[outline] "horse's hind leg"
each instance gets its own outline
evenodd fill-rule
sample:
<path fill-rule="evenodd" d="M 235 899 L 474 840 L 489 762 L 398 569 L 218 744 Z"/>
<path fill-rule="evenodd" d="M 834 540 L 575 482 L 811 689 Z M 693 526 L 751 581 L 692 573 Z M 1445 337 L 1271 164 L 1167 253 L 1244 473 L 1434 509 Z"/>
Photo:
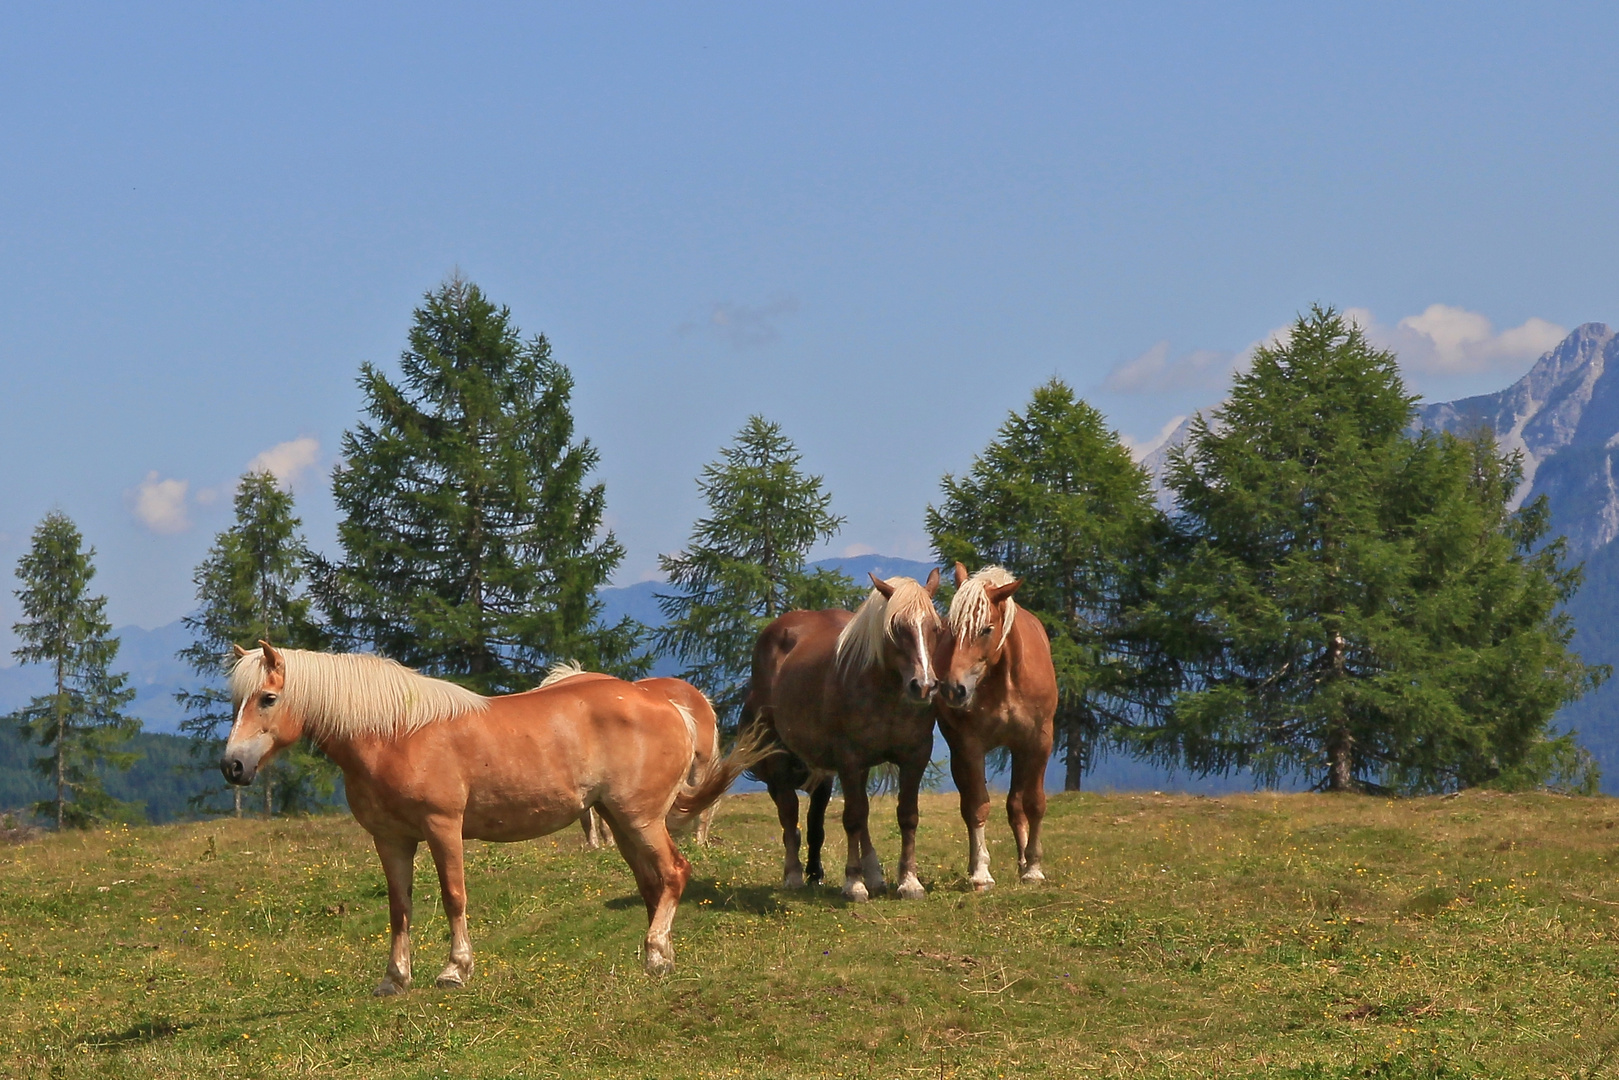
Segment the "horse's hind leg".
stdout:
<path fill-rule="evenodd" d="M 661 974 L 673 969 L 674 959 L 671 938 L 672 921 L 691 872 L 691 866 L 678 850 L 662 821 L 658 820 L 643 829 L 632 829 L 619 822 L 612 822 L 617 844 L 632 872 L 648 912 L 649 928 L 644 944 L 644 965 L 648 974 Z"/>
<path fill-rule="evenodd" d="M 1013 754 L 1013 768 L 1007 802 L 1008 818 L 1017 843 L 1020 877 L 1023 882 L 1034 883 L 1045 881 L 1040 865 L 1042 856 L 1040 833 L 1046 806 L 1044 787 L 1044 773 L 1049 755 L 1026 752 Z"/>
<path fill-rule="evenodd" d="M 824 870 L 822 860 L 822 852 L 825 836 L 825 814 L 832 793 L 833 779 L 828 775 L 810 791 L 810 801 L 807 816 L 807 857 L 806 880 L 818 885 L 824 881 Z"/>
<path fill-rule="evenodd" d="M 473 972 L 473 957 L 467 928 L 463 846 L 460 820 L 450 822 L 435 822 L 430 827 L 428 842 L 437 868 L 445 914 L 451 930 L 450 960 L 437 977 L 436 984 L 441 987 L 462 987 Z"/>
<path fill-rule="evenodd" d="M 794 785 L 789 781 L 774 779 L 768 785 L 770 794 L 778 810 L 778 818 L 782 831 L 784 855 L 783 889 L 798 889 L 804 887 L 805 881 L 799 855 L 800 841 L 797 794 Z"/>
<path fill-rule="evenodd" d="M 418 843 L 412 840 L 396 840 L 374 837 L 374 843 L 382 864 L 388 886 L 391 936 L 390 958 L 385 977 L 373 992 L 378 996 L 387 996 L 402 992 L 410 987 L 412 980 L 410 933 L 414 860 Z"/>

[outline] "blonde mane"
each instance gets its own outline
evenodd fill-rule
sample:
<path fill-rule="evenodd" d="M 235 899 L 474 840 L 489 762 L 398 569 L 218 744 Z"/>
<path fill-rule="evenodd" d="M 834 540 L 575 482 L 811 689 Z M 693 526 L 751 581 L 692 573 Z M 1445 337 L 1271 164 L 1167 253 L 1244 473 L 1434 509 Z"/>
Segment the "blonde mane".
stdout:
<path fill-rule="evenodd" d="M 548 668 L 546 675 L 537 688 L 544 689 L 568 679 L 581 675 L 590 674 L 578 660 L 560 661 L 553 662 Z"/>
<path fill-rule="evenodd" d="M 455 684 L 426 676 L 392 660 L 369 654 L 330 654 L 294 649 L 278 650 L 285 663 L 285 680 L 280 700 L 303 718 L 306 733 L 313 738 L 404 735 L 428 724 L 487 709 L 489 699 Z M 263 652 L 253 651 L 237 660 L 229 672 L 229 689 L 234 704 L 260 689 L 265 676 Z"/>
<path fill-rule="evenodd" d="M 952 635 L 958 641 L 968 640 L 983 628 L 991 624 L 992 606 L 988 593 L 988 588 L 1008 584 L 1016 578 L 1001 566 L 988 566 L 981 569 L 962 584 L 952 599 L 948 614 L 948 620 Z M 1011 597 L 1007 597 L 1004 623 L 998 647 L 1004 644 L 1013 626 L 1017 610 L 1015 602 Z"/>
<path fill-rule="evenodd" d="M 898 576 L 887 580 L 893 588 L 893 596 L 885 598 L 880 591 L 874 588 L 839 634 L 835 651 L 837 668 L 844 673 L 863 671 L 879 663 L 884 640 L 893 640 L 895 625 L 915 620 L 938 617 L 932 598 L 920 583 L 909 577 Z"/>

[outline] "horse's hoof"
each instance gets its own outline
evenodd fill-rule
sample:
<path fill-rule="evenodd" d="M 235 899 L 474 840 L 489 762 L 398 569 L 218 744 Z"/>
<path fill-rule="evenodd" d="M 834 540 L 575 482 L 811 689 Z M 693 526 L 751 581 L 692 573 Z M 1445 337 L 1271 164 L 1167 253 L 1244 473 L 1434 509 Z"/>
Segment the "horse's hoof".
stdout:
<path fill-rule="evenodd" d="M 385 978 L 376 987 L 373 992 L 373 996 L 382 997 L 393 996 L 404 992 L 408 987 L 397 982 L 390 978 Z"/>
<path fill-rule="evenodd" d="M 1043 883 L 1046 879 L 1038 864 L 1035 864 L 1025 869 L 1021 875 L 1021 881 L 1030 884 L 1036 884 Z"/>
<path fill-rule="evenodd" d="M 858 903 L 868 901 L 869 895 L 866 884 L 858 877 L 846 878 L 841 894 L 849 901 Z"/>
<path fill-rule="evenodd" d="M 909 900 L 923 899 L 926 895 L 925 889 L 917 878 L 913 875 L 908 875 L 897 888 L 897 895 L 900 899 Z"/>
<path fill-rule="evenodd" d="M 784 875 L 783 884 L 783 888 L 789 890 L 795 890 L 803 888 L 805 884 L 805 880 L 803 874 L 797 870 Z"/>
<path fill-rule="evenodd" d="M 654 976 L 660 976 L 668 973 L 674 969 L 674 961 L 671 948 L 667 945 L 655 945 L 649 944 L 645 947 L 644 958 L 644 966 L 647 973 Z"/>
<path fill-rule="evenodd" d="M 994 879 L 987 874 L 982 877 L 969 879 L 969 882 L 974 892 L 988 892 L 994 887 L 995 883 Z"/>
<path fill-rule="evenodd" d="M 435 981 L 435 986 L 447 989 L 459 989 L 464 987 L 466 981 L 459 973 L 447 971 L 438 976 Z"/>

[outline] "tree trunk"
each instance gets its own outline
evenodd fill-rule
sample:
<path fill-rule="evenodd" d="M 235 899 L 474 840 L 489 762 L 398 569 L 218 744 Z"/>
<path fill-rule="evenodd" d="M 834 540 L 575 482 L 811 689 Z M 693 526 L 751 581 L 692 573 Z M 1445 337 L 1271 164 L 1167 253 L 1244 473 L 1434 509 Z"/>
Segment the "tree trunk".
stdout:
<path fill-rule="evenodd" d="M 64 677 L 62 667 L 62 662 L 59 658 L 56 664 L 56 696 L 55 703 L 57 727 L 56 734 L 55 774 L 56 782 L 56 827 L 59 832 L 63 828 L 65 807 L 65 767 L 66 719 L 64 705 Z"/>
<path fill-rule="evenodd" d="M 1081 782 L 1084 765 L 1084 756 L 1079 733 L 1071 730 L 1066 741 L 1064 791 L 1081 791 Z"/>
<path fill-rule="evenodd" d="M 1328 792 L 1346 792 L 1356 790 L 1353 774 L 1352 753 L 1353 738 L 1345 728 L 1336 727 L 1329 736 L 1327 746 L 1329 768 L 1327 787 Z"/>
<path fill-rule="evenodd" d="M 234 816 L 241 819 L 243 811 L 243 789 L 239 786 L 233 786 L 232 791 L 234 799 Z"/>
<path fill-rule="evenodd" d="M 264 810 L 266 818 L 273 817 L 273 804 L 272 800 L 273 790 L 273 784 L 267 774 L 264 779 Z"/>

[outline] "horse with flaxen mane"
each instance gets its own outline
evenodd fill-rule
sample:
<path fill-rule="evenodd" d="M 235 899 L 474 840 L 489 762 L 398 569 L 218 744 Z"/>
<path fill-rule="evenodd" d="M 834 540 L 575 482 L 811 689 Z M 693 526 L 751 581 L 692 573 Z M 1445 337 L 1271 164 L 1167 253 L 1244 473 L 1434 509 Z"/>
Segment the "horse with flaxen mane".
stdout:
<path fill-rule="evenodd" d="M 719 742 L 717 717 L 711 703 L 701 691 L 683 680 L 670 677 L 655 677 L 638 680 L 636 684 L 665 695 L 674 704 L 687 710 L 696 723 L 692 760 L 685 783 L 693 787 L 700 784 L 719 755 Z M 613 677 L 604 673 L 588 671 L 576 662 L 558 662 L 551 665 L 545 677 L 536 689 L 544 689 L 568 679 L 609 679 Z M 592 806 L 586 809 L 580 820 L 587 843 L 591 848 L 600 848 L 612 843 L 611 830 Z M 697 816 L 695 827 L 695 843 L 707 847 L 709 829 L 718 804 L 716 800 Z M 690 828 L 690 819 L 679 823 L 670 822 L 670 830 L 678 835 Z M 769 760 L 787 756 L 775 753 Z"/>
<path fill-rule="evenodd" d="M 413 862 L 419 844 L 426 841 L 436 864 L 451 937 L 450 960 L 436 980 L 443 986 L 463 986 L 473 970 L 463 873 L 463 839 L 509 842 L 535 838 L 568 826 L 594 805 L 610 823 L 649 913 L 643 963 L 654 974 L 673 967 L 670 925 L 692 868 L 673 843 L 669 827 L 693 819 L 768 751 L 743 742 L 708 769 L 700 784 L 687 783 L 698 733 L 695 717 L 666 694 L 611 678 L 572 680 L 541 690 L 489 698 L 374 655 L 279 650 L 261 642 L 262 651 L 239 652 L 229 678 L 235 717 L 221 766 L 228 782 L 246 785 L 273 753 L 306 735 L 343 770 L 348 801 L 357 821 L 371 833 L 388 883 L 392 945 L 387 972 L 376 993 L 398 993 L 411 985 L 410 927 Z"/>
<path fill-rule="evenodd" d="M 939 726 L 950 747 L 952 770 L 969 839 L 969 881 L 979 891 L 993 887 L 985 832 L 989 801 L 985 777 L 985 756 L 988 750 L 1006 746 L 1012 755 L 1012 772 L 1006 806 L 1009 822 L 1016 841 L 1020 876 L 1024 882 L 1042 882 L 1040 828 L 1045 810 L 1044 775 L 1052 751 L 1057 685 L 1048 636 L 1041 622 L 1011 599 L 1021 582 L 1001 567 L 986 567 L 970 577 L 960 562 L 955 564 L 956 591 L 948 612 L 949 638 L 940 660 Z"/>
<path fill-rule="evenodd" d="M 918 790 L 930 758 L 934 720 L 930 700 L 936 680 L 931 658 L 944 629 L 933 602 L 940 578 L 936 568 L 924 586 L 905 576 L 883 581 L 872 574 L 873 590 L 854 614 L 843 610 L 793 611 L 778 618 L 764 630 L 755 646 L 749 695 L 743 707 L 742 732 L 770 732 L 803 764 L 804 778 L 773 762 L 752 771 L 769 785 L 782 826 L 785 850 L 784 885 L 792 888 L 804 883 L 798 856 L 797 786 L 811 785 L 812 870 L 818 866 L 816 798 L 824 815 L 820 774 L 837 774 L 845 797 L 843 823 L 849 841 L 843 895 L 858 902 L 884 887 L 882 869 L 868 832 L 867 778 L 871 768 L 886 761 L 899 767 L 898 819 L 902 834 L 898 895 L 910 899 L 925 894 L 915 872 L 915 833 L 918 821 Z"/>

